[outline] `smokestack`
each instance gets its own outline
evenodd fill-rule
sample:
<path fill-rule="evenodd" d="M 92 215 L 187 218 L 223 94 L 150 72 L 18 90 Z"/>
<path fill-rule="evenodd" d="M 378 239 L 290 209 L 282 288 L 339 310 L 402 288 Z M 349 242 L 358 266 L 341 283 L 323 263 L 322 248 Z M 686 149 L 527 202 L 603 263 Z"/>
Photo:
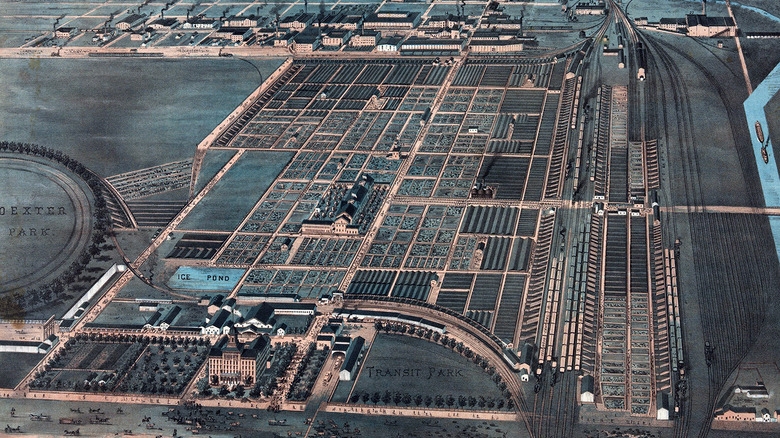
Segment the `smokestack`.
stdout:
<path fill-rule="evenodd" d="M 523 27 L 524 14 L 524 10 L 521 10 L 520 23 L 520 35 L 521 37 L 524 36 Z"/>
<path fill-rule="evenodd" d="M 702 8 L 702 13 L 705 17 L 707 14 L 707 2 L 706 0 L 702 0 L 703 10 Z"/>

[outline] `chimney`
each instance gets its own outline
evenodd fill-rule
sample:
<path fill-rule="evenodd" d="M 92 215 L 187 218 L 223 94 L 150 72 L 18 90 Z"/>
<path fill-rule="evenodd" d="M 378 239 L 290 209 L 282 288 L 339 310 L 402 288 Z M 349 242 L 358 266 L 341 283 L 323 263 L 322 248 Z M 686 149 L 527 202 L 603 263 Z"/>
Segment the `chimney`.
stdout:
<path fill-rule="evenodd" d="M 524 37 L 523 28 L 524 10 L 521 10 L 520 21 L 520 34 L 521 38 L 523 35 Z"/>
<path fill-rule="evenodd" d="M 702 15 L 706 16 L 707 14 L 707 0 L 702 0 L 703 9 L 702 10 Z"/>

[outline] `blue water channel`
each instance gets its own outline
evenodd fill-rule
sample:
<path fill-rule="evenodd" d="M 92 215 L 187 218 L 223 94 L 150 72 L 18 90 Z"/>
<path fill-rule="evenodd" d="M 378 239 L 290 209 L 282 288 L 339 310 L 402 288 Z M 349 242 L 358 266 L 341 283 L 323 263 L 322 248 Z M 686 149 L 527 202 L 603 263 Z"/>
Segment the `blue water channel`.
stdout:
<path fill-rule="evenodd" d="M 744 107 L 753 148 L 754 156 L 758 170 L 765 201 L 766 207 L 780 207 L 780 173 L 772 149 L 774 145 L 770 143 L 767 149 L 769 163 L 764 163 L 761 152 L 762 145 L 757 136 L 755 124 L 757 122 L 761 124 L 765 139 L 772 138 L 769 131 L 769 127 L 766 118 L 764 107 L 773 96 L 780 91 L 780 65 L 779 63 L 744 102 Z M 770 216 L 769 220 L 779 258 L 780 256 L 780 216 Z M 780 138 L 776 132 L 773 139 Z"/>

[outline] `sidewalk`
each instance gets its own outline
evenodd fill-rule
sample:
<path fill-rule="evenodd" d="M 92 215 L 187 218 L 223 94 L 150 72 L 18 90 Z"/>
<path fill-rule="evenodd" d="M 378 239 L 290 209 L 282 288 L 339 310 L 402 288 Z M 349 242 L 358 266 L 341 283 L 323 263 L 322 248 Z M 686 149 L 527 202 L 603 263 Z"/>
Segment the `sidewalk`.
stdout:
<path fill-rule="evenodd" d="M 502 421 L 515 421 L 517 417 L 514 411 L 503 412 L 495 411 L 461 410 L 455 410 L 415 407 L 383 406 L 373 406 L 333 403 L 325 405 L 323 410 L 325 412 L 347 413 L 365 415 L 379 415 L 413 417 L 443 418 L 476 419 Z"/>

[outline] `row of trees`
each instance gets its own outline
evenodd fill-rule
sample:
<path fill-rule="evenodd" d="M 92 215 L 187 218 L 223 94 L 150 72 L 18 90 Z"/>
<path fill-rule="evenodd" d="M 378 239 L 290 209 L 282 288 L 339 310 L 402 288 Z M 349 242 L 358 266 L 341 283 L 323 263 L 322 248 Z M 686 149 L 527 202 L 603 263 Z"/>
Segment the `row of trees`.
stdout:
<path fill-rule="evenodd" d="M 115 342 L 130 343 L 141 343 L 145 345 L 150 344 L 155 345 L 166 346 L 170 345 L 173 350 L 180 347 L 188 347 L 191 345 L 210 345 L 210 341 L 203 337 L 173 336 L 174 337 L 139 334 L 121 333 L 105 333 L 92 331 L 87 333 L 79 333 L 67 341 L 64 347 L 68 349 L 74 346 L 81 345 L 91 342 L 106 342 L 111 343 Z"/>
<path fill-rule="evenodd" d="M 461 395 L 457 397 L 451 395 L 434 395 L 436 396 L 417 394 L 413 395 L 409 393 L 395 392 L 385 391 L 383 394 L 378 391 L 372 393 L 364 391 L 354 391 L 349 400 L 352 403 L 368 403 L 389 405 L 392 401 L 396 406 L 400 405 L 422 407 L 420 406 L 442 408 L 446 407 L 450 408 L 457 407 L 463 409 L 469 408 L 476 409 L 501 409 L 505 407 L 510 410 L 515 406 L 510 398 L 507 402 L 501 398 L 496 399 L 492 397 L 479 396 L 479 397 Z"/>
<path fill-rule="evenodd" d="M 419 337 L 442 345 L 452 349 L 468 359 L 472 360 L 474 363 L 482 368 L 492 376 L 495 374 L 495 367 L 491 365 L 489 361 L 480 355 L 475 353 L 467 346 L 462 342 L 448 336 L 432 330 L 400 323 L 387 323 L 380 321 L 375 323 L 375 328 L 379 331 L 384 331 L 385 333 L 402 334 Z M 497 380 L 500 382 L 500 375 Z"/>
<path fill-rule="evenodd" d="M 270 367 L 259 376 L 253 388 L 249 393 L 250 397 L 269 397 L 276 389 L 278 385 L 278 381 L 286 372 L 289 365 L 292 361 L 297 349 L 297 345 L 293 343 L 286 343 L 277 347 L 273 352 L 273 356 Z"/>
<path fill-rule="evenodd" d="M 178 394 L 185 388 L 207 356 L 210 347 L 208 341 L 202 338 L 179 337 L 175 339 L 125 334 L 86 334 L 82 333 L 67 341 L 61 350 L 55 352 L 51 359 L 35 377 L 29 386 L 34 389 L 48 389 L 74 391 L 138 393 L 145 394 Z M 66 379 L 57 376 L 60 370 L 72 368 L 73 359 L 83 360 L 83 348 L 91 348 L 95 342 L 122 342 L 131 343 L 127 350 L 118 357 L 116 363 L 106 364 L 106 368 L 112 368 L 111 372 L 91 372 L 82 377 Z M 146 352 L 141 356 L 145 348 Z"/>
<path fill-rule="evenodd" d="M 493 381 L 508 400 L 511 401 L 511 393 L 508 391 L 506 383 L 502 381 L 501 375 L 496 372 L 496 368 L 491 364 L 489 360 L 474 352 L 462 342 L 448 336 L 432 330 L 401 323 L 388 323 L 380 321 L 375 323 L 375 328 L 386 333 L 403 334 L 418 337 L 433 342 L 438 343 L 455 351 L 479 366 L 490 375 Z"/>
<path fill-rule="evenodd" d="M 40 157 L 53 161 L 62 165 L 85 181 L 92 193 L 95 201 L 94 224 L 90 245 L 72 262 L 70 266 L 57 277 L 48 283 L 24 291 L 18 290 L 4 296 L 0 301 L 0 306 L 5 309 L 17 309 L 19 314 L 15 315 L 2 315 L 7 318 L 23 318 L 24 310 L 34 306 L 55 301 L 61 298 L 69 286 L 80 277 L 92 259 L 100 254 L 105 247 L 106 237 L 110 232 L 110 215 L 104 195 L 102 182 L 98 176 L 79 162 L 61 151 L 41 146 L 36 144 L 9 142 L 2 141 L 0 145 L 0 152 L 8 152 Z"/>
<path fill-rule="evenodd" d="M 320 350 L 315 348 L 315 343 L 310 344 L 308 352 L 299 365 L 287 396 L 288 400 L 299 401 L 303 401 L 308 398 L 315 383 L 321 369 L 329 353 L 329 349 Z"/>

